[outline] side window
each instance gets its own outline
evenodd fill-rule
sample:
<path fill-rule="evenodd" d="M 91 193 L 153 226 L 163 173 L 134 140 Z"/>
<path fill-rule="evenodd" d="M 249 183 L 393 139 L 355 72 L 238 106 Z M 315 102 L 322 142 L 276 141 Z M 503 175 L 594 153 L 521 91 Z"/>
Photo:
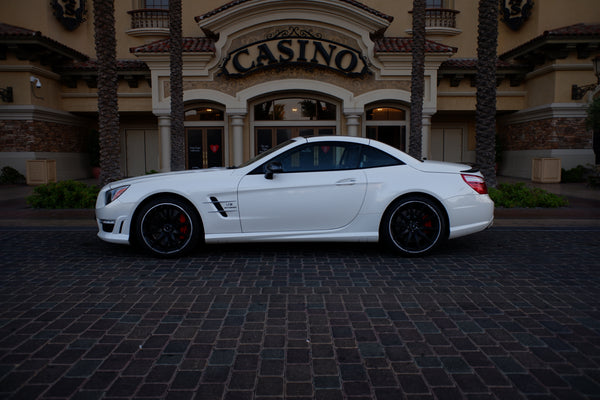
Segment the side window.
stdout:
<path fill-rule="evenodd" d="M 285 154 L 275 160 L 281 163 L 283 168 L 283 172 L 293 172 L 326 171 L 358 168 L 360 150 L 360 145 L 351 143 L 325 142 L 307 144 Z"/>
<path fill-rule="evenodd" d="M 361 155 L 359 168 L 369 168 L 390 166 L 397 165 L 403 165 L 403 162 L 380 150 L 369 146 L 364 146 Z"/>

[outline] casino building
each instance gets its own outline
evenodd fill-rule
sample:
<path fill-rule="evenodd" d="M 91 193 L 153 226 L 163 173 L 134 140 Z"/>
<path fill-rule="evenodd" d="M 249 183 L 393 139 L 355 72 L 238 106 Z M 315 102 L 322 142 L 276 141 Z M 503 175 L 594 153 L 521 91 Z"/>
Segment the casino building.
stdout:
<path fill-rule="evenodd" d="M 236 165 L 286 139 L 297 136 L 346 135 L 378 139 L 404 150 L 408 148 L 410 111 L 412 0 L 236 0 L 224 4 L 223 0 L 183 1 L 183 67 L 187 169 Z M 596 0 L 561 1 L 555 0 L 511 2 L 499 0 L 500 8 L 497 89 L 497 128 L 502 158 L 498 168 L 501 175 L 530 178 L 533 159 L 547 158 L 560 159 L 563 168 L 595 163 L 593 132 L 585 127 L 586 108 L 599 91 L 593 63 L 600 53 L 600 22 Z M 97 124 L 97 87 L 92 2 L 83 0 L 22 1 L 0 3 L 0 167 L 11 166 L 25 174 L 28 160 L 53 159 L 59 180 L 90 177 L 90 149 Z M 168 0 L 115 0 L 121 141 L 121 165 L 124 176 L 136 176 L 152 171 L 168 171 L 171 159 L 168 21 Z M 422 139 L 424 157 L 437 160 L 473 162 L 475 158 L 475 75 L 477 36 L 477 2 L 472 0 L 428 0 L 424 103 Z"/>

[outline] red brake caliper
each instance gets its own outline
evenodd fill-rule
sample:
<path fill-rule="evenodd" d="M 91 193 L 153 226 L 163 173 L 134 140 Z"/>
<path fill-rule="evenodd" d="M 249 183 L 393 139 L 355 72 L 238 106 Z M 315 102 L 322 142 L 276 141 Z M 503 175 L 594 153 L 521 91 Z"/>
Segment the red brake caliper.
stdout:
<path fill-rule="evenodd" d="M 428 228 L 432 228 L 432 223 L 431 219 L 427 219 L 424 223 L 424 227 Z M 423 219 L 425 220 L 427 217 L 428 216 L 424 216 Z"/>
<path fill-rule="evenodd" d="M 187 234 L 188 228 L 188 226 L 187 225 L 182 225 L 179 230 L 182 234 L 180 237 L 180 239 L 184 239 L 185 238 L 185 234 Z M 184 214 L 180 214 L 179 218 L 179 222 L 182 224 L 184 224 L 186 221 L 185 215 Z"/>

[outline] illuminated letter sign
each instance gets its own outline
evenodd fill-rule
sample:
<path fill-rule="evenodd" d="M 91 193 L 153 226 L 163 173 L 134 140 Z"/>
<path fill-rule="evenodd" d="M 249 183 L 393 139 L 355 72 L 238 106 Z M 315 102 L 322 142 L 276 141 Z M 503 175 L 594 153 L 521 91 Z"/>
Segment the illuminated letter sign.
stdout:
<path fill-rule="evenodd" d="M 221 67 L 223 74 L 229 77 L 241 77 L 265 68 L 276 68 L 281 69 L 294 66 L 312 70 L 317 67 L 336 71 L 351 76 L 362 76 L 369 73 L 367 61 L 360 51 L 339 43 L 312 36 L 308 37 L 304 35 L 275 35 L 264 40 L 248 44 L 228 53 Z M 292 28 L 292 33 L 298 33 L 297 28 Z"/>

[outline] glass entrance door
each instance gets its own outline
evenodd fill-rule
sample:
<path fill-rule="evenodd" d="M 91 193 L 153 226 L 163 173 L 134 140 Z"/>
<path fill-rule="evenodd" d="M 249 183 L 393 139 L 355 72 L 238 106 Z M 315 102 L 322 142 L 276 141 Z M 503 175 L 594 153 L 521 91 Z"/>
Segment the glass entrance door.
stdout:
<path fill-rule="evenodd" d="M 257 155 L 291 138 L 299 136 L 308 137 L 312 136 L 335 135 L 335 127 L 312 127 L 258 127 L 255 129 L 256 153 Z"/>
<path fill-rule="evenodd" d="M 216 167 L 222 167 L 224 163 L 223 138 L 223 128 L 218 127 L 214 128 L 196 127 L 192 128 L 186 128 L 187 154 L 187 169 L 198 169 Z"/>

